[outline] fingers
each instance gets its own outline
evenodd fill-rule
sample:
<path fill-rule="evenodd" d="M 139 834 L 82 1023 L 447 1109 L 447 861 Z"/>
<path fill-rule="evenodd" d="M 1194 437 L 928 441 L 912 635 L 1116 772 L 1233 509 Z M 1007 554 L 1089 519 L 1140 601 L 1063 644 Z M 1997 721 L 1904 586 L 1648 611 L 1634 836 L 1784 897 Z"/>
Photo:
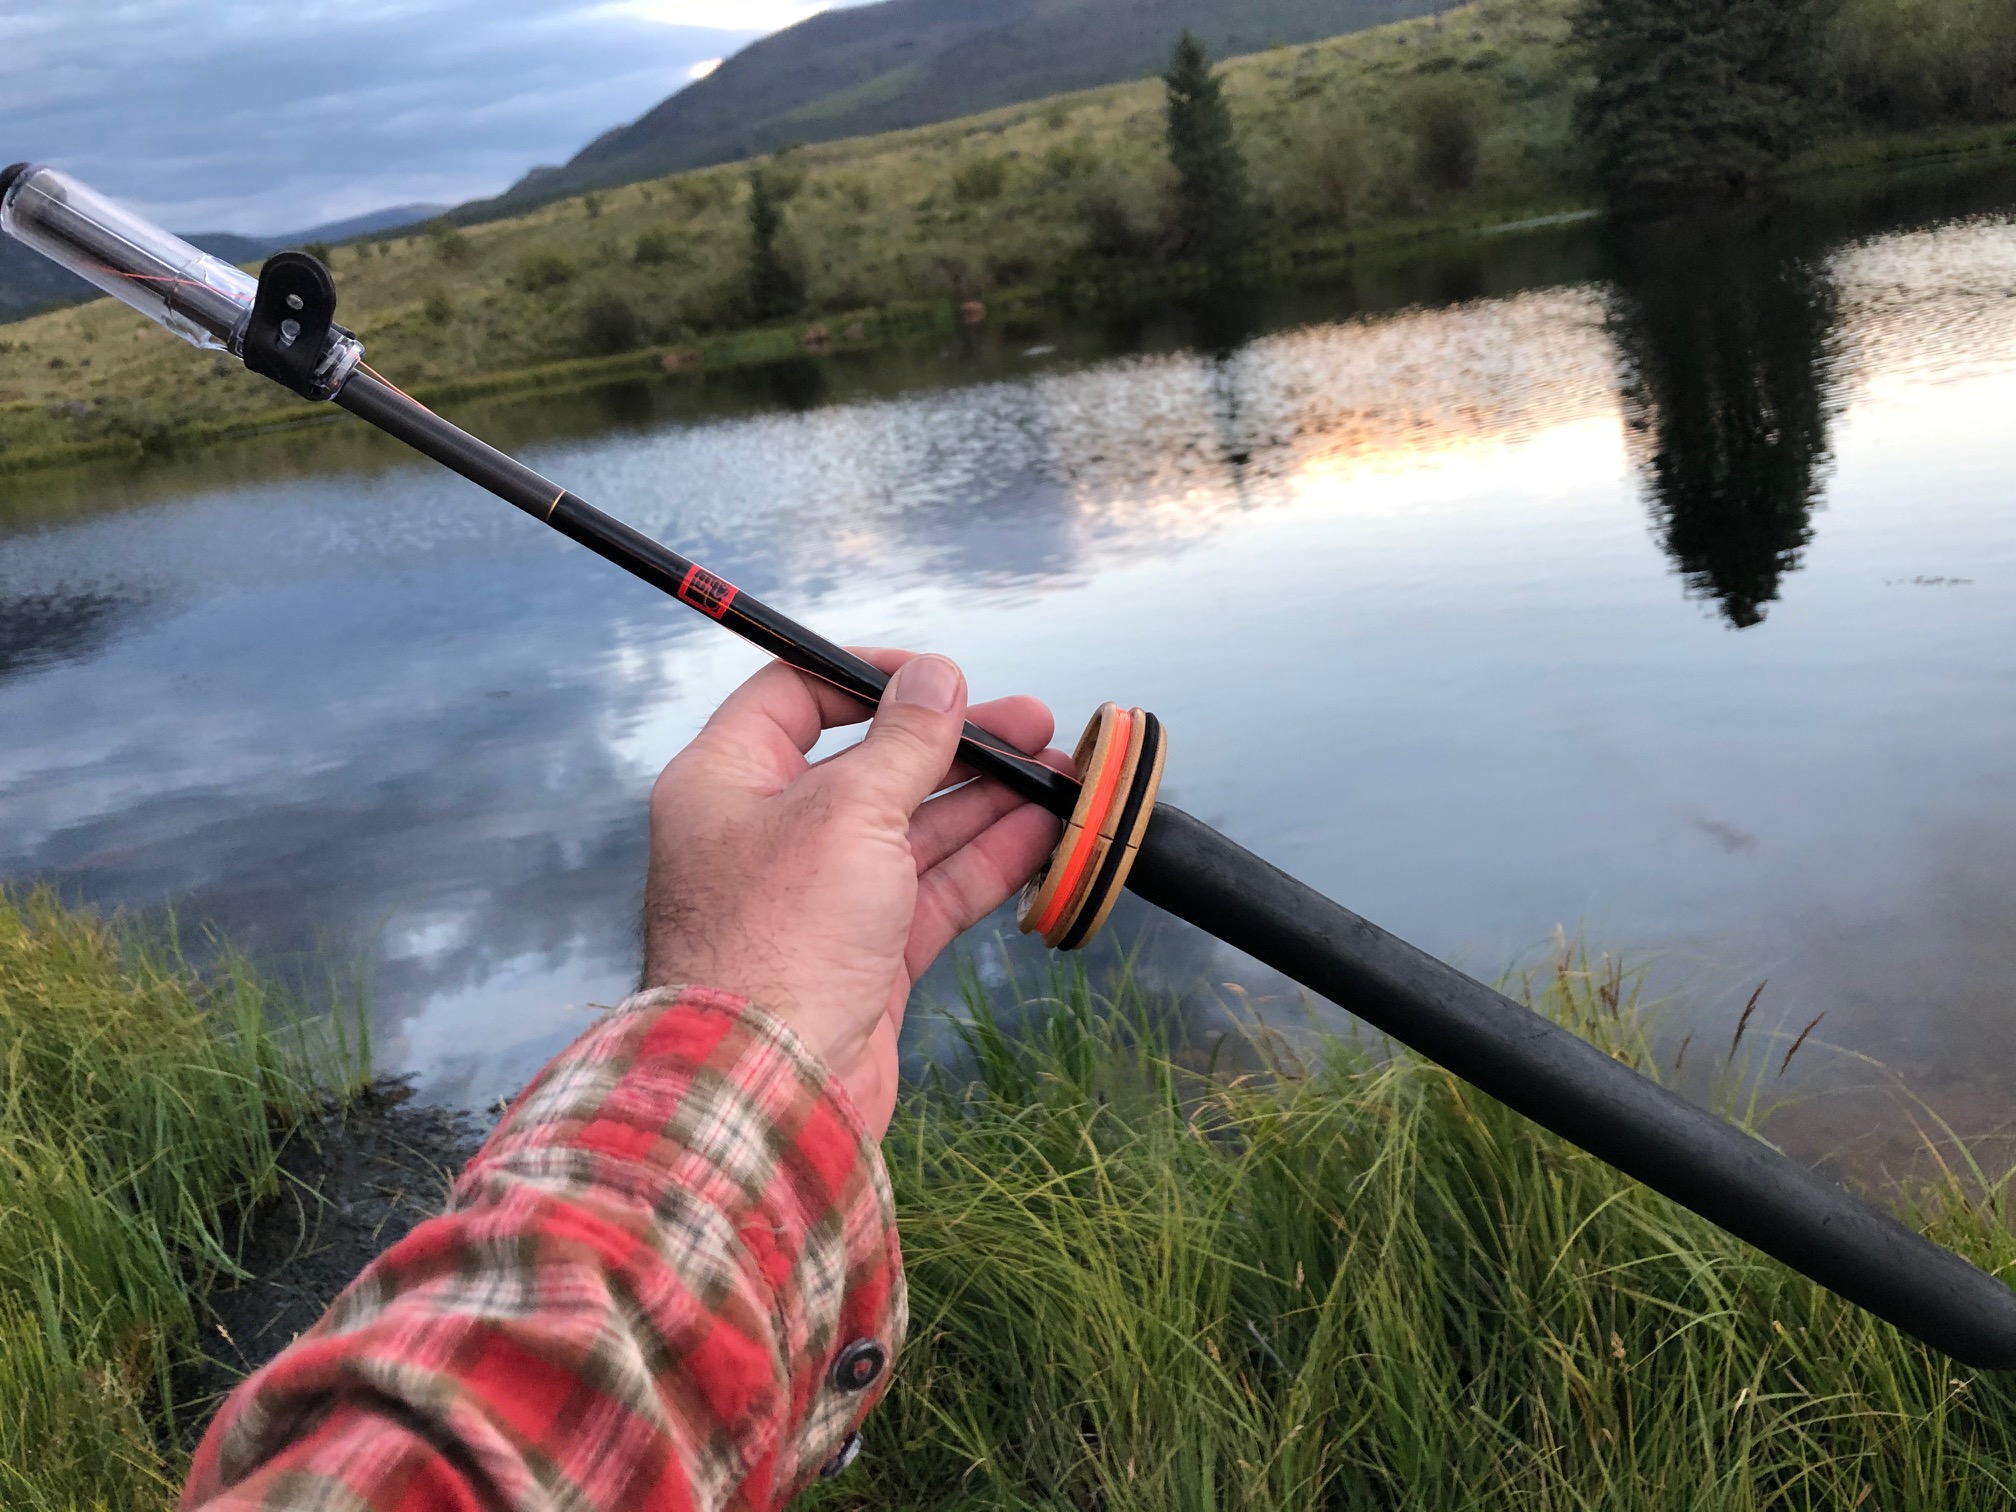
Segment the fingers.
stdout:
<path fill-rule="evenodd" d="M 823 730 L 861 723 L 871 717 L 873 707 L 847 692 L 775 661 L 750 678 L 725 700 L 705 726 L 710 733 L 748 748 L 781 739 L 801 754 L 809 752 Z M 1054 734 L 1054 718 L 1041 702 L 1023 695 L 993 700 L 970 708 L 966 717 L 1021 751 L 1041 750 Z M 881 648 L 849 648 L 883 672 L 893 673 L 919 653 Z"/>
<path fill-rule="evenodd" d="M 943 656 L 921 655 L 902 663 L 892 678 L 861 744 L 831 761 L 826 768 L 868 800 L 907 821 L 923 801 L 947 782 L 966 713 L 966 683 L 958 667 Z"/>
<path fill-rule="evenodd" d="M 921 877 L 905 963 L 914 981 L 952 941 L 1014 895 L 1053 851 L 1061 834 L 1061 821 L 1035 804 L 1023 803 L 1000 818 Z"/>
<path fill-rule="evenodd" d="M 910 825 L 910 844 L 919 875 L 926 873 L 988 830 L 994 823 L 1026 802 L 1001 783 L 987 778 L 934 797 L 917 810 Z M 1043 750 L 1037 759 L 1059 771 L 1069 772 L 1069 760 L 1061 750 Z M 954 767 L 954 780 L 958 779 L 961 767 Z"/>

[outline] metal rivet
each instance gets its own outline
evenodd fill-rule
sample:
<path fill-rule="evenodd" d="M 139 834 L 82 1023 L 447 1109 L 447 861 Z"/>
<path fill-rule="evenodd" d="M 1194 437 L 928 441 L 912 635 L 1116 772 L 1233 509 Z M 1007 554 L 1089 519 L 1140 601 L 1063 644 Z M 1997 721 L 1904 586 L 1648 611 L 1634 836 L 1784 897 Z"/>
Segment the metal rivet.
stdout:
<path fill-rule="evenodd" d="M 864 1390 L 880 1377 L 887 1365 L 887 1354 L 882 1345 L 872 1339 L 856 1339 L 843 1348 L 833 1362 L 828 1378 L 835 1390 L 851 1393 Z"/>
<path fill-rule="evenodd" d="M 843 1473 L 858 1458 L 862 1445 L 861 1436 L 857 1431 L 849 1434 L 831 1458 L 823 1465 L 818 1473 L 821 1479 L 833 1479 Z"/>

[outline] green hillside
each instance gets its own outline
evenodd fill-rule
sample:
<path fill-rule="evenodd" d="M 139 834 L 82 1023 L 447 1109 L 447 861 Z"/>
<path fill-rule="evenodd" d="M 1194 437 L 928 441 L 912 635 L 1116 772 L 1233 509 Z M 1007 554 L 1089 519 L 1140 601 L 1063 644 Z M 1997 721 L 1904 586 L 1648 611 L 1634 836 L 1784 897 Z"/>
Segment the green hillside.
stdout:
<path fill-rule="evenodd" d="M 562 168 L 536 170 L 501 198 L 465 207 L 455 218 L 465 222 L 495 218 L 586 190 L 624 185 L 678 171 L 762 155 L 782 147 L 925 125 L 1066 92 L 1137 79 L 1161 71 L 1176 34 L 1188 27 L 1219 57 L 1350 34 L 1380 24 L 1451 8 L 1448 0 L 995 0 L 883 0 L 879 4 L 831 10 L 751 45 L 707 78 L 676 93 L 638 120 L 599 137 Z"/>
<path fill-rule="evenodd" d="M 432 403 L 510 389 L 553 388 L 876 343 L 951 325 L 960 301 L 983 300 L 995 321 L 1022 305 L 1154 296 L 1201 272 L 1172 260 L 1171 186 L 1160 81 L 1144 80 L 1011 107 L 934 126 L 799 148 L 763 164 L 785 211 L 784 256 L 802 277 L 806 301 L 792 318 L 760 323 L 751 300 L 748 166 L 705 169 L 559 201 L 513 219 L 337 247 L 333 255 L 342 320 L 365 337 L 374 366 Z M 1251 181 L 1241 230 L 1256 274 L 1325 266 L 1382 247 L 1401 257 L 1423 237 L 1594 205 L 1596 197 L 1572 123 L 1585 80 L 1568 38 L 1571 0 L 1479 0 L 1455 11 L 1229 61 L 1220 71 Z M 103 301 L 0 328 L 0 470 L 101 453 L 155 451 L 314 413 L 227 359 L 203 357 L 121 307 Z M 2016 88 L 1940 125 L 1840 106 L 1797 170 L 1877 168 L 1891 157 L 2016 149 Z M 1882 17 L 1916 0 L 1856 0 Z M 1969 65 L 1984 49 L 1956 43 L 1950 56 Z M 1911 69 L 1949 66 L 1921 48 Z"/>

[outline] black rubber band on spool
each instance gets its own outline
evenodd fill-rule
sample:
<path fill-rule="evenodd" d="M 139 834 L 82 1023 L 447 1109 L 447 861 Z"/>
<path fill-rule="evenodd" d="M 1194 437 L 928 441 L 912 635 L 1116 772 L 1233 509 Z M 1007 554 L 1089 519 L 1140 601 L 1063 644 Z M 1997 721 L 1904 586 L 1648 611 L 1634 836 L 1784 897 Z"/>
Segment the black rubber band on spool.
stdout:
<path fill-rule="evenodd" d="M 1152 808 L 1159 783 L 1164 736 L 1161 722 L 1151 713 L 1140 711 L 1139 753 L 1132 783 L 1122 806 L 1112 845 L 1102 860 L 1081 907 L 1057 948 L 1066 951 L 1083 949 L 1110 913 L 1110 904 L 1122 887 L 1138 847 L 1136 843 L 1145 805 Z"/>

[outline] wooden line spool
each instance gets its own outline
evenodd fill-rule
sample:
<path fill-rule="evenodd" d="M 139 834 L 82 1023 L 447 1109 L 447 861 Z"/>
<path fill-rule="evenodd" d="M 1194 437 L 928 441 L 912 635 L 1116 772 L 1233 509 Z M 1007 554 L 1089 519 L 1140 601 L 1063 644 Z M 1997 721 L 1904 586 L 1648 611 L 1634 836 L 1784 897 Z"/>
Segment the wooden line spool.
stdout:
<path fill-rule="evenodd" d="M 1018 923 L 1023 932 L 1040 934 L 1048 947 L 1069 950 L 1082 949 L 1106 922 L 1131 870 L 1154 807 L 1165 764 L 1166 742 L 1161 721 L 1143 709 L 1124 710 L 1108 702 L 1093 715 L 1073 756 L 1081 784 L 1080 796 L 1052 859 L 1025 890 Z"/>

